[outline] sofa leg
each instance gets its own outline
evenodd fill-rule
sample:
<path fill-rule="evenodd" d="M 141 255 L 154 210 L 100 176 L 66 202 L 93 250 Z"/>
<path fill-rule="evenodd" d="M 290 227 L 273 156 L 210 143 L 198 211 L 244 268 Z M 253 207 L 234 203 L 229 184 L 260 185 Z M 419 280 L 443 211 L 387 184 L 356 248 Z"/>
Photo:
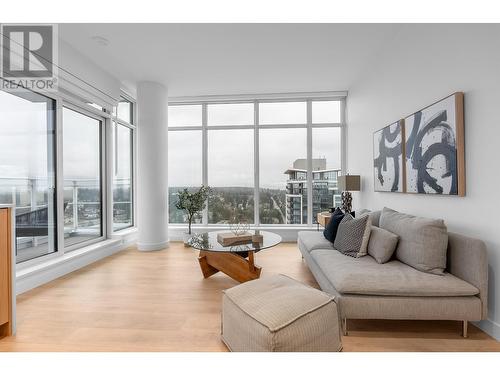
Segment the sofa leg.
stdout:
<path fill-rule="evenodd" d="M 347 318 L 343 318 L 342 323 L 343 332 L 344 336 L 348 336 L 348 335 Z"/>
<path fill-rule="evenodd" d="M 468 336 L 468 322 L 469 321 L 465 320 L 461 323 L 463 323 L 462 332 L 462 336 L 465 338 L 469 337 Z"/>

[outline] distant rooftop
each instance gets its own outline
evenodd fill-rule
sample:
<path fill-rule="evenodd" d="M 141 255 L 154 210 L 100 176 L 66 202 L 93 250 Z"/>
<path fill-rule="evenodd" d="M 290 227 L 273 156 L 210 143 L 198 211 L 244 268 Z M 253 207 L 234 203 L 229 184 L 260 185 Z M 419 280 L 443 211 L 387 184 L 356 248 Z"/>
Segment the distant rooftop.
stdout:
<path fill-rule="evenodd" d="M 313 172 L 323 172 L 340 171 L 340 169 L 326 169 L 326 158 L 317 158 L 312 160 L 312 168 Z M 283 174 L 291 174 L 295 172 L 307 172 L 307 159 L 296 159 L 293 164 L 293 167 L 286 170 Z"/>

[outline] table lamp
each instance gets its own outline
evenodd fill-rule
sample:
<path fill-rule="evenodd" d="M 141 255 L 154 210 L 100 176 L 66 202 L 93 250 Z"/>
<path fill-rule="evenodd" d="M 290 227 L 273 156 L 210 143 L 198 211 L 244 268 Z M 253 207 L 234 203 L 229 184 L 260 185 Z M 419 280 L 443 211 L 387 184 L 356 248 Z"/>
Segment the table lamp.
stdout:
<path fill-rule="evenodd" d="M 348 175 L 340 176 L 338 178 L 338 186 L 340 191 L 341 189 L 342 208 L 345 213 L 350 213 L 352 208 L 352 196 L 351 191 L 360 191 L 360 175 L 352 175 L 346 174 Z"/>

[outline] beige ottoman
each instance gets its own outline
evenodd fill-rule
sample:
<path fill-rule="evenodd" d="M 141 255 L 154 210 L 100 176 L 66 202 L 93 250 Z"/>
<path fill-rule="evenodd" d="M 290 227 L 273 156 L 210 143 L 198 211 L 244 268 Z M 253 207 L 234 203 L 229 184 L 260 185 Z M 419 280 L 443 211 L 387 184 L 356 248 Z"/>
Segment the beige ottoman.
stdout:
<path fill-rule="evenodd" d="M 336 304 L 333 297 L 321 291 L 305 285 L 283 275 L 275 275 L 247 282 L 227 290 L 223 291 L 222 322 L 222 340 L 231 351 L 254 352 L 263 351 L 286 352 L 306 351 L 310 352 L 323 351 L 340 351 L 342 347 L 340 329 L 340 322 Z"/>

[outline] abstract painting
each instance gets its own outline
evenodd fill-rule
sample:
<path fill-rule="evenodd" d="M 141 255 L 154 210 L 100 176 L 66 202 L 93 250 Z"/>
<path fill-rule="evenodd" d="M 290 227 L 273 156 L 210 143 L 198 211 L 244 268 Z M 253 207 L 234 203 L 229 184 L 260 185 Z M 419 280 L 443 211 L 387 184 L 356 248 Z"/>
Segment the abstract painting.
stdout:
<path fill-rule="evenodd" d="M 403 148 L 404 144 L 404 130 L 403 121 L 401 120 L 375 132 L 373 137 L 374 163 L 374 185 L 375 191 L 398 192 L 404 192 Z"/>
<path fill-rule="evenodd" d="M 464 138 L 463 93 L 455 93 L 413 114 L 405 119 L 405 151 L 406 189 L 408 193 L 456 195 L 465 196 L 465 171 Z"/>

